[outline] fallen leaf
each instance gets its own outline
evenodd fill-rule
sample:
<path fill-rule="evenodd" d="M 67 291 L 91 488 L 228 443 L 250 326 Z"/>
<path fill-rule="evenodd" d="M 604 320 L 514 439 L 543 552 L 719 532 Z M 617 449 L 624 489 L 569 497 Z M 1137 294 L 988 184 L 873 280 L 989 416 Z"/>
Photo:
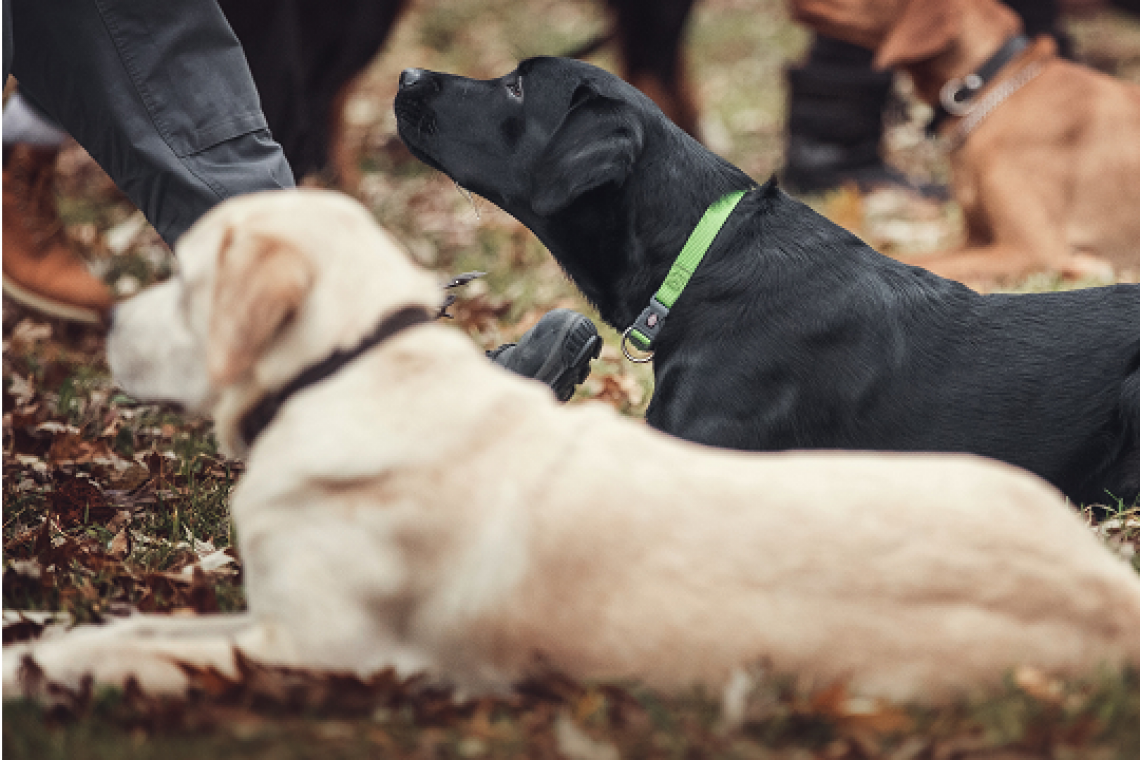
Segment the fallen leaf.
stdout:
<path fill-rule="evenodd" d="M 128 466 L 125 460 L 113 453 L 105 440 L 87 441 L 77 434 L 69 433 L 56 437 L 53 441 L 47 455 L 48 461 L 55 465 L 99 464 Z"/>
<path fill-rule="evenodd" d="M 52 420 L 49 420 L 37 426 L 34 432 L 41 433 L 46 433 L 54 435 L 77 435 L 81 432 L 79 428 L 73 425 Z"/>
<path fill-rule="evenodd" d="M 127 510 L 119 510 L 111 520 L 107 523 L 106 528 L 113 533 L 117 533 L 129 526 L 132 519 L 132 513 Z"/>
<path fill-rule="evenodd" d="M 1063 697 L 1063 687 L 1060 681 L 1048 677 L 1039 670 L 1030 666 L 1022 665 L 1014 673 L 1014 682 L 1026 693 L 1038 700 L 1051 704 L 1060 704 Z"/>
<path fill-rule="evenodd" d="M 109 556 L 115 559 L 122 560 L 131 554 L 131 543 L 129 530 L 126 524 L 115 535 L 111 541 L 108 552 Z M 128 515 L 127 521 L 129 524 L 129 513 L 118 513 Z"/>
<path fill-rule="evenodd" d="M 559 753 L 569 760 L 619 760 L 620 755 L 616 747 L 611 743 L 597 741 L 588 735 L 569 717 L 563 712 L 559 712 L 554 724 L 554 734 Z"/>
<path fill-rule="evenodd" d="M 53 511 L 64 528 L 79 524 L 86 524 L 92 522 L 103 522 L 114 517 L 118 510 L 113 507 L 99 486 L 86 478 L 70 477 L 58 483 L 50 496 Z"/>
<path fill-rule="evenodd" d="M 20 321 L 13 330 L 11 338 L 14 351 L 24 351 L 40 343 L 51 339 L 53 330 L 51 324 L 36 322 L 31 319 L 27 318 Z"/>
<path fill-rule="evenodd" d="M 620 372 L 611 374 L 601 375 L 596 378 L 592 377 L 587 381 L 592 398 L 609 404 L 620 411 L 625 411 L 642 403 L 644 399 L 644 392 L 639 382 L 631 375 Z"/>

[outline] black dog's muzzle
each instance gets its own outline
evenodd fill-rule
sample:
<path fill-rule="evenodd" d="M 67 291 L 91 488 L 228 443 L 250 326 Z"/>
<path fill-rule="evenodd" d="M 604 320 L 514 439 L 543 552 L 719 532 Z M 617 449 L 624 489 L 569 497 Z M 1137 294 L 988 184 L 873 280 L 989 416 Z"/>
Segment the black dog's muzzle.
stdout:
<path fill-rule="evenodd" d="M 433 135 L 436 131 L 435 115 L 427 101 L 429 97 L 439 92 L 439 81 L 428 71 L 416 68 L 404 69 L 399 78 L 399 87 L 394 105 L 395 114 L 402 133 L 406 130 L 414 132 L 418 135 Z"/>

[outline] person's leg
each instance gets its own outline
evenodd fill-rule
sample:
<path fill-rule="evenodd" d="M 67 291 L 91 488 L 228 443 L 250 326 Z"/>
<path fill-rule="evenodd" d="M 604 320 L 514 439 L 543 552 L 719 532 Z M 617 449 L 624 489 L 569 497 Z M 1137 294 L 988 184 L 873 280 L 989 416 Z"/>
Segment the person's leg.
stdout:
<path fill-rule="evenodd" d="M 303 26 L 298 7 L 303 0 L 218 0 L 218 4 L 241 44 L 259 95 L 261 107 L 275 140 L 281 145 L 297 179 L 304 177 L 309 168 L 304 160 L 305 137 L 314 130 L 310 122 L 310 106 L 306 101 L 306 69 L 309 60 L 302 42 L 307 30 Z"/>
<path fill-rule="evenodd" d="M 790 191 L 805 193 L 823 192 L 853 181 L 863 190 L 882 184 L 906 184 L 905 178 L 885 164 L 879 152 L 883 131 L 883 112 L 891 93 L 893 73 L 873 70 L 871 51 L 849 43 L 816 34 L 804 65 L 788 68 L 789 106 L 786 159 L 781 179 Z"/>
<path fill-rule="evenodd" d="M 281 150 L 269 134 L 242 50 L 214 0 L 55 0 L 12 0 L 13 71 L 25 96 L 74 136 L 141 210 L 170 245 L 206 211 L 221 200 L 247 192 L 293 186 L 292 174 Z"/>

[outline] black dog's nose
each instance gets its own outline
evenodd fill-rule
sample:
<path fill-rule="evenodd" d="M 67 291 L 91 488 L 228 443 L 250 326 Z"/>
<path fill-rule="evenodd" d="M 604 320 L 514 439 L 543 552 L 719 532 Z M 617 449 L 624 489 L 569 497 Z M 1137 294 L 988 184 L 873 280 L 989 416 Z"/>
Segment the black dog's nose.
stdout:
<path fill-rule="evenodd" d="M 400 73 L 399 84 L 400 89 L 404 89 L 409 88 L 424 80 L 427 74 L 423 69 L 413 68 L 407 68 Z"/>

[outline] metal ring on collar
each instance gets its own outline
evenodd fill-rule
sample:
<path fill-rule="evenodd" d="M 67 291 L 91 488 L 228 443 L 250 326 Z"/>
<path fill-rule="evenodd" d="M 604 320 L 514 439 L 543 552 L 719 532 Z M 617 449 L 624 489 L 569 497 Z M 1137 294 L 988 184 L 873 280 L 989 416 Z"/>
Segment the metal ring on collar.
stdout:
<path fill-rule="evenodd" d="M 653 358 L 656 353 L 651 351 L 642 358 L 635 357 L 627 347 L 630 332 L 633 330 L 633 326 L 629 326 L 622 334 L 621 348 L 624 355 L 629 361 L 636 363 L 649 363 Z"/>
<path fill-rule="evenodd" d="M 969 112 L 973 105 L 973 96 L 986 84 L 977 74 L 970 74 L 962 78 L 954 78 L 946 82 L 940 90 L 939 99 L 941 104 L 945 111 L 954 116 L 962 116 Z M 963 94 L 967 96 L 964 100 L 958 100 Z"/>

